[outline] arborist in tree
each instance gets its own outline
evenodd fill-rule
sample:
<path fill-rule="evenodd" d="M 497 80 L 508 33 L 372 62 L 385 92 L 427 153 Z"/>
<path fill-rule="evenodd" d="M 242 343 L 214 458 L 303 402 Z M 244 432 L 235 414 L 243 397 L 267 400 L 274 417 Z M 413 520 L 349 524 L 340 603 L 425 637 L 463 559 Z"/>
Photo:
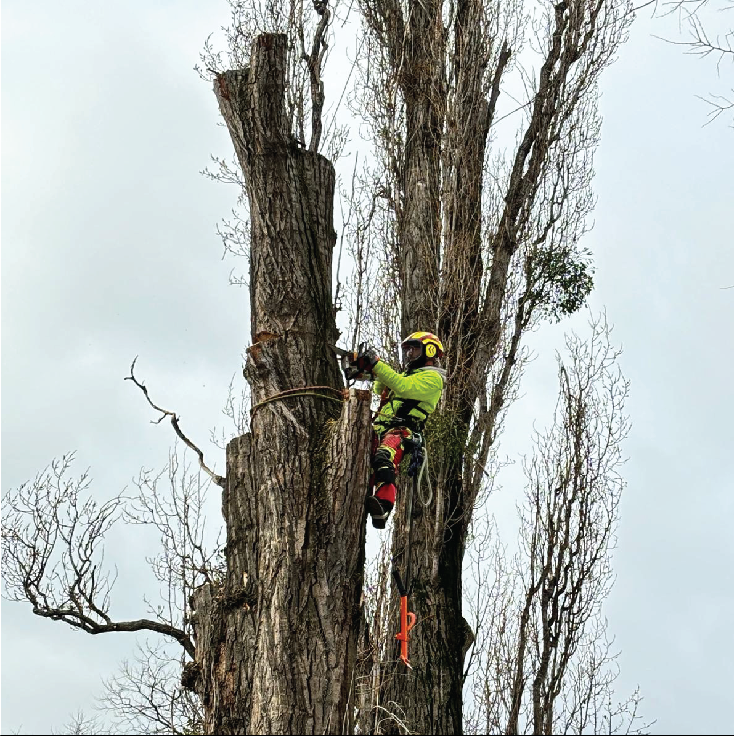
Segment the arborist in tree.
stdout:
<path fill-rule="evenodd" d="M 380 359 L 374 348 L 366 347 L 359 352 L 355 364 L 361 373 L 371 373 L 374 379 L 373 392 L 381 396 L 380 407 L 373 425 L 371 494 L 366 497 L 366 508 L 372 519 L 373 528 L 383 529 L 395 503 L 396 492 L 395 481 L 405 451 L 414 433 L 422 433 L 426 418 L 435 410 L 443 390 L 445 371 L 435 366 L 435 361 L 443 355 L 443 346 L 439 339 L 431 332 L 414 332 L 403 341 L 402 346 L 405 369 L 403 373 L 398 373 Z"/>

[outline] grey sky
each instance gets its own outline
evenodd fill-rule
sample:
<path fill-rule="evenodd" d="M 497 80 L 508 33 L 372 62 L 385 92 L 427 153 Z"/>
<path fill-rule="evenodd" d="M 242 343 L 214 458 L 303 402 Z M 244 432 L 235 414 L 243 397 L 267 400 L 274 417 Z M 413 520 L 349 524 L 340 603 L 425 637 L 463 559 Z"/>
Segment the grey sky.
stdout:
<path fill-rule="evenodd" d="M 211 153 L 231 159 L 229 139 L 219 122 L 214 95 L 192 70 L 206 36 L 228 21 L 226 2 L 130 2 L 123 4 L 5 0 L 3 18 L 2 433 L 2 490 L 17 486 L 63 452 L 77 450 L 76 471 L 91 466 L 95 493 L 104 498 L 128 485 L 141 466 L 162 467 L 173 439 L 169 425 L 150 425 L 153 414 L 125 377 L 133 357 L 140 355 L 137 370 L 161 405 L 180 413 L 184 430 L 204 447 L 211 464 L 223 472 L 223 454 L 207 442 L 210 428 L 227 424 L 220 411 L 250 335 L 246 292 L 226 285 L 235 261 L 222 259 L 215 224 L 230 213 L 238 192 L 200 177 Z M 622 367 L 632 384 L 628 409 L 633 419 L 616 563 L 617 583 L 605 611 L 620 654 L 619 697 L 641 685 L 644 716 L 657 719 L 655 733 L 730 733 L 734 727 L 730 704 L 734 672 L 734 579 L 732 440 L 734 332 L 734 278 L 734 134 L 724 118 L 704 128 L 707 109 L 695 96 L 731 89 L 732 67 L 690 57 L 650 35 L 676 32 L 674 24 L 652 23 L 642 17 L 615 65 L 602 78 L 603 141 L 596 158 L 596 226 L 586 240 L 596 256 L 596 286 L 591 307 L 605 307 L 617 342 L 623 345 Z M 114 675 L 122 658 L 134 656 L 134 635 L 92 637 L 34 617 L 26 606 L 2 602 L 2 732 L 47 733 L 80 707 L 89 710 L 101 676 Z M 530 338 L 539 358 L 528 367 L 520 399 L 510 412 L 502 453 L 516 458 L 527 450 L 530 428 L 548 423 L 555 400 L 554 350 L 561 346 L 564 328 L 584 329 L 585 314 L 564 324 L 544 327 Z M 153 590 L 142 559 L 156 545 L 136 528 L 122 528 L 111 539 L 107 558 L 120 568 L 112 612 L 120 618 L 144 616 L 142 593 Z M 504 514 L 519 495 L 516 474 L 509 470 L 495 505 Z"/>

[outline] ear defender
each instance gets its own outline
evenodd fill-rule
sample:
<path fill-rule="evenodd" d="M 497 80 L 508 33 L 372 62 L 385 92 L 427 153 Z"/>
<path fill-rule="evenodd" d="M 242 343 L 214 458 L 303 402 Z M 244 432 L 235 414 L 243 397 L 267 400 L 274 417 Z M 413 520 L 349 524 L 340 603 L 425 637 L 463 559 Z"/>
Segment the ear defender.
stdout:
<path fill-rule="evenodd" d="M 428 344 L 426 347 L 426 356 L 429 358 L 433 358 L 436 354 L 437 350 L 436 346 L 432 344 Z"/>

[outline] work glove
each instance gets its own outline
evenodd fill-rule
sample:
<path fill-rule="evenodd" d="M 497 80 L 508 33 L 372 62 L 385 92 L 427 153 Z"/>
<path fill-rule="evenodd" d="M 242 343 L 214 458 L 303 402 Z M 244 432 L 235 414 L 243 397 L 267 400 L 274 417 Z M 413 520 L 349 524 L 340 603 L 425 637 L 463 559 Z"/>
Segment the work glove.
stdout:
<path fill-rule="evenodd" d="M 355 364 L 360 373 L 371 373 L 374 366 L 380 359 L 376 351 L 373 347 L 367 345 L 363 343 L 359 346 L 359 350 L 354 364 Z"/>

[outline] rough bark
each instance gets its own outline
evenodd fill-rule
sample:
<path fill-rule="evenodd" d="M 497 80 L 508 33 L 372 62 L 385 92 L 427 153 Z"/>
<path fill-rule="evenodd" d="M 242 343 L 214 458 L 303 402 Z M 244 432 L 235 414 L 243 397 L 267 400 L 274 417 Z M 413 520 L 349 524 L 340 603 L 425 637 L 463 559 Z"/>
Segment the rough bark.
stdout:
<path fill-rule="evenodd" d="M 433 509 L 424 510 L 418 500 L 414 498 L 412 519 L 411 574 L 413 585 L 409 600 L 411 609 L 416 615 L 416 624 L 410 633 L 409 657 L 412 669 L 407 669 L 399 659 L 398 644 L 388 663 L 383 666 L 383 687 L 380 694 L 381 704 L 395 717 L 380 716 L 379 733 L 406 733 L 406 726 L 413 733 L 442 734 L 462 734 L 462 663 L 471 633 L 461 614 L 461 569 L 461 550 L 454 544 L 446 544 L 437 567 L 430 555 L 435 537 Z M 405 507 L 409 491 L 406 483 L 401 487 L 393 548 L 401 570 L 405 570 L 407 563 L 405 556 Z M 394 590 L 391 621 L 398 623 L 397 594 Z"/>
<path fill-rule="evenodd" d="M 368 394 L 352 391 L 342 405 L 341 378 L 332 346 L 337 337 L 331 292 L 331 259 L 335 238 L 332 220 L 334 169 L 325 157 L 299 147 L 286 128 L 285 103 L 286 36 L 264 34 L 253 43 L 250 68 L 218 75 L 215 91 L 245 177 L 251 215 L 251 342 L 245 373 L 251 385 L 254 406 L 250 433 L 233 440 L 227 448 L 227 473 L 222 508 L 227 528 L 227 574 L 223 586 L 204 586 L 195 596 L 196 664 L 188 669 L 188 682 L 203 698 L 206 733 L 344 733 L 350 731 L 352 679 L 356 662 L 364 559 L 364 489 L 368 474 L 370 419 Z M 302 386 L 311 393 L 269 400 L 280 392 Z"/>
<path fill-rule="evenodd" d="M 402 310 L 401 334 L 406 335 L 417 330 L 433 330 L 436 323 L 440 243 L 440 163 L 441 140 L 445 114 L 445 83 L 442 59 L 443 45 L 442 0 L 428 0 L 411 4 L 406 39 L 395 39 L 402 46 L 399 82 L 405 100 L 406 120 L 406 141 L 404 159 L 403 203 L 402 216 L 398 221 L 398 234 L 401 251 Z"/>
<path fill-rule="evenodd" d="M 466 366 L 473 360 L 479 333 L 480 286 L 483 272 L 481 257 L 481 203 L 484 151 L 497 94 L 486 100 L 483 87 L 485 65 L 479 62 L 482 55 L 481 2 L 462 2 L 457 5 L 452 79 L 453 96 L 447 108 L 434 97 L 428 99 L 434 118 L 448 125 L 444 140 L 439 134 L 420 159 L 410 147 L 411 100 L 406 89 L 407 122 L 406 171 L 416 168 L 415 179 L 429 180 L 445 155 L 443 188 L 445 248 L 441 275 L 442 289 L 440 305 L 437 280 L 420 294 L 406 288 L 403 294 L 403 331 L 428 328 L 410 325 L 405 316 L 417 313 L 413 300 L 421 297 L 425 323 L 437 327 L 449 352 L 451 377 L 444 403 L 456 410 L 456 422 L 450 433 L 468 427 L 473 399 L 467 401 Z M 434 506 L 425 515 L 415 498 L 411 566 L 415 582 L 411 602 L 418 618 L 411 645 L 412 672 L 386 679 L 382 700 L 400 704 L 402 716 L 410 728 L 425 733 L 462 733 L 463 660 L 472 635 L 463 617 L 461 573 L 465 542 L 465 519 L 461 450 L 467 438 L 448 437 L 443 459 L 442 476 Z M 444 79 L 444 54 L 435 52 L 423 62 L 423 74 L 430 79 Z M 414 188 L 425 200 L 430 197 L 423 222 L 432 222 L 428 213 L 440 212 L 441 186 L 434 189 Z M 401 506 L 393 542 L 396 551 L 403 547 L 406 487 L 401 495 Z M 405 272 L 414 269 L 411 250 L 403 239 L 401 256 Z M 433 278 L 433 260 L 428 261 L 413 278 Z M 504 50 L 496 73 L 497 87 L 510 52 Z M 440 4 L 434 8 L 435 24 L 440 24 Z M 405 232 L 412 231 L 407 206 Z M 384 730 L 400 732 L 396 721 Z M 419 4 L 412 4 L 416 16 L 420 17 Z M 440 243 L 440 228 L 435 236 Z"/>

